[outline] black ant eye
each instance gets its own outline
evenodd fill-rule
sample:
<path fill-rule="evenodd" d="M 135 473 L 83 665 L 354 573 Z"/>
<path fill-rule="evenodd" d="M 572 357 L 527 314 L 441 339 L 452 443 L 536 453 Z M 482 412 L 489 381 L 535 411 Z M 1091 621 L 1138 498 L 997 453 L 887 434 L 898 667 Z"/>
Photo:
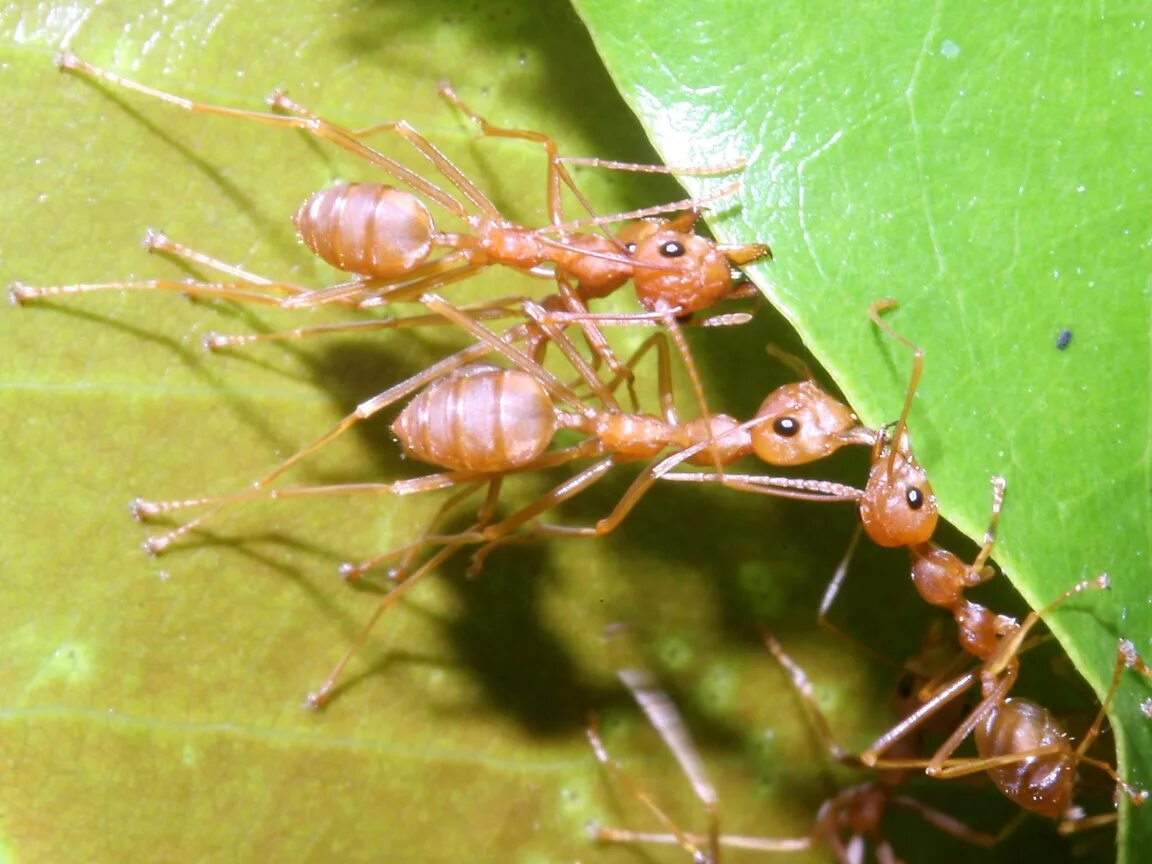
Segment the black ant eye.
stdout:
<path fill-rule="evenodd" d="M 635 254 L 638 245 L 634 242 L 629 242 L 624 245 L 624 250 L 629 254 Z"/>
<path fill-rule="evenodd" d="M 775 432 L 782 437 L 791 438 L 800 432 L 800 425 L 799 421 L 792 417 L 781 417 L 774 422 L 772 427 Z"/>
<path fill-rule="evenodd" d="M 669 258 L 677 258 L 682 256 L 687 252 L 684 244 L 679 241 L 668 241 L 659 246 L 659 251 L 662 256 Z"/>
<path fill-rule="evenodd" d="M 910 509 L 916 511 L 922 508 L 925 502 L 924 496 L 921 490 L 917 487 L 910 487 L 906 493 L 906 501 Z"/>

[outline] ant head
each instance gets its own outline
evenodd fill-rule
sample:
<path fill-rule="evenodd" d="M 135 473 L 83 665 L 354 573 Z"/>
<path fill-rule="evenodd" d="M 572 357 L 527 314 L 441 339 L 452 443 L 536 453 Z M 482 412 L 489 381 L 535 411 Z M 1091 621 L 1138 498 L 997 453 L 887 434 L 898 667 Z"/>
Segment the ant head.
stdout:
<path fill-rule="evenodd" d="M 761 420 L 751 431 L 753 448 L 760 459 L 771 465 L 798 465 L 814 461 L 829 455 L 851 440 L 847 433 L 857 427 L 857 419 L 847 406 L 824 391 L 813 381 L 801 381 L 782 386 L 773 391 L 762 403 L 756 415 Z"/>
<path fill-rule="evenodd" d="M 639 302 L 649 311 L 656 311 L 662 307 L 678 309 L 680 313 L 689 313 L 709 308 L 731 291 L 732 275 L 728 260 L 713 241 L 697 235 L 663 227 L 649 232 L 638 231 L 644 236 L 636 242 L 633 258 L 638 262 L 633 277 Z"/>
<path fill-rule="evenodd" d="M 616 239 L 627 254 L 634 255 L 639 244 L 654 234 L 666 229 L 677 230 L 669 226 L 669 220 L 662 218 L 646 218 L 632 221 L 622 226 L 616 234 Z"/>
<path fill-rule="evenodd" d="M 860 515 L 865 529 L 871 539 L 880 546 L 889 547 L 910 546 L 925 542 L 933 535 L 938 519 L 937 503 L 924 469 L 916 462 L 908 444 L 906 435 L 901 435 L 900 442 L 886 443 L 883 438 L 878 443 L 860 507 Z"/>

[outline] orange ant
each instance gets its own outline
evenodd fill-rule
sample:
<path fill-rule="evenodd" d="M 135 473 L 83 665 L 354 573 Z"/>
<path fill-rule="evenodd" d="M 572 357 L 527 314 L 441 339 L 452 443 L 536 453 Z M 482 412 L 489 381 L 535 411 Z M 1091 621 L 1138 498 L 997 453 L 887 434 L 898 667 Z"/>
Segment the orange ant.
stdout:
<path fill-rule="evenodd" d="M 399 572 L 407 577 L 383 598 L 375 615 L 312 702 L 319 705 L 328 695 L 348 658 L 355 652 L 388 604 L 464 545 L 481 545 L 472 565 L 475 572 L 492 549 L 536 535 L 599 536 L 613 531 L 666 468 L 684 461 L 701 464 L 715 457 L 724 464 L 756 450 L 756 426 L 769 429 L 764 416 L 742 424 L 725 415 L 680 422 L 671 389 L 669 352 L 662 333 L 653 335 L 628 362 L 635 365 L 647 350 L 657 350 L 661 416 L 624 412 L 612 394 L 621 379 L 605 384 L 543 310 L 529 300 L 524 307 L 529 318 L 571 361 L 581 380 L 604 404 L 599 408 L 509 342 L 509 334 L 497 335 L 471 316 L 434 295 L 424 295 L 422 304 L 477 339 L 478 343 L 368 401 L 317 440 L 284 461 L 239 493 L 219 497 L 157 502 L 136 500 L 133 511 L 142 520 L 191 507 L 211 507 L 205 513 L 145 542 L 149 552 L 159 553 L 226 507 L 246 500 L 356 493 L 407 495 L 442 489 L 459 490 L 435 516 L 433 525 L 463 497 L 487 484 L 488 495 L 474 525 L 457 534 L 437 535 L 430 529 L 414 542 L 357 564 L 345 564 L 341 571 L 351 580 L 396 557 L 405 558 Z M 347 429 L 422 387 L 391 427 L 409 455 L 448 469 L 441 473 L 394 482 L 270 489 L 272 483 L 293 465 L 334 440 Z M 653 458 L 670 447 L 680 450 L 645 469 L 607 516 L 591 527 L 532 524 L 526 534 L 517 532 L 536 517 L 595 484 L 618 463 Z M 522 509 L 498 521 L 492 521 L 500 485 L 506 475 L 548 468 L 587 458 L 597 460 Z M 781 477 L 774 482 L 779 495 L 813 500 L 858 500 L 861 490 L 831 482 Z M 587 435 L 582 442 L 557 450 L 547 449 L 561 428 Z M 419 549 L 431 545 L 443 548 L 408 576 L 409 565 Z M 511 369 L 476 362 L 489 352 L 497 352 L 517 368 Z"/>
<path fill-rule="evenodd" d="M 1150 678 L 1152 673 L 1129 640 L 1119 640 L 1110 688 L 1090 726 L 1075 747 L 1050 711 L 1032 700 L 1007 697 L 1019 674 L 1019 655 L 1032 628 L 1056 606 L 1085 591 L 1107 589 L 1110 583 L 1105 573 L 1078 583 L 1041 609 L 1031 612 L 1022 623 L 1002 616 L 998 619 L 1003 628 L 995 649 L 978 668 L 957 677 L 936 689 L 925 703 L 873 743 L 860 757 L 865 764 L 897 768 L 922 768 L 933 777 L 947 778 L 985 772 L 1005 795 L 1026 810 L 1058 820 L 1062 834 L 1111 821 L 1114 813 L 1088 817 L 1071 805 L 1078 765 L 1088 764 L 1107 774 L 1135 806 L 1145 802 L 1149 794 L 1130 785 L 1107 763 L 1086 754 L 1101 732 L 1103 721 L 1119 687 L 1123 671 L 1130 668 Z M 929 760 L 881 757 L 885 753 L 976 683 L 980 683 L 982 699 Z M 970 734 L 974 734 L 978 758 L 956 758 L 951 756 Z"/>
<path fill-rule="evenodd" d="M 214 507 L 209 512 L 147 542 L 147 549 L 156 554 L 230 504 L 253 499 L 360 492 L 405 495 L 489 481 L 494 477 L 552 467 L 581 458 L 604 457 L 518 513 L 484 528 L 482 536 L 456 535 L 454 546 L 503 538 L 539 514 L 586 489 L 622 461 L 649 459 L 672 447 L 677 451 L 638 477 L 609 516 L 588 528 L 546 525 L 533 525 L 532 533 L 595 536 L 611 532 L 662 474 L 679 463 L 702 464 L 714 458 L 726 465 L 753 452 L 769 464 L 790 465 L 816 458 L 777 431 L 782 399 L 770 395 L 755 418 L 742 424 L 724 414 L 680 422 L 671 389 L 669 357 L 662 339 L 649 338 L 628 363 L 633 366 L 647 350 L 658 350 L 661 416 L 624 412 L 611 394 L 619 379 L 605 386 L 540 306 L 526 301 L 524 311 L 573 364 L 581 379 L 606 405 L 598 409 L 505 338 L 484 327 L 475 317 L 430 293 L 420 298 L 424 306 L 476 338 L 478 343 L 416 377 L 371 399 L 316 441 L 285 460 L 245 490 L 233 495 L 159 502 L 137 500 L 134 511 L 141 520 L 190 507 Z M 408 456 L 446 468 L 448 472 L 391 483 L 269 489 L 270 484 L 291 467 L 354 425 L 421 387 L 425 388 L 403 409 L 392 428 Z M 822 500 L 859 500 L 860 490 L 830 481 L 758 477 L 758 485 L 788 497 Z M 838 416 L 843 443 L 871 441 L 871 433 L 858 426 L 850 412 Z M 555 452 L 546 450 L 562 428 L 586 434 L 584 442 Z M 496 352 L 519 368 L 513 369 L 473 362 L 481 352 Z M 796 385 L 779 389 L 786 396 Z"/>
<path fill-rule="evenodd" d="M 12 284 L 8 295 L 16 303 L 59 295 L 99 290 L 158 290 L 256 303 L 284 308 L 312 307 L 331 303 L 363 307 L 418 298 L 423 292 L 461 280 L 496 263 L 536 276 L 563 276 L 561 298 L 597 353 L 618 372 L 622 369 L 586 311 L 585 300 L 610 294 L 631 278 L 644 309 L 660 316 L 683 355 L 703 407 L 703 390 L 676 320 L 733 295 L 732 267 L 771 255 L 764 244 L 723 245 L 692 234 L 702 198 L 566 223 L 562 214 L 562 182 L 587 206 L 567 171 L 566 163 L 661 173 L 721 173 L 733 168 L 679 169 L 559 156 L 554 141 L 541 133 L 493 126 L 470 110 L 446 84 L 439 93 L 479 125 L 481 135 L 520 138 L 543 144 L 548 155 L 549 226 L 532 230 L 515 224 L 444 154 L 405 121 L 381 123 L 364 130 L 350 130 L 319 117 L 277 91 L 268 101 L 285 115 L 201 103 L 158 90 L 88 64 L 67 51 L 57 57 L 58 66 L 146 95 L 190 112 L 223 116 L 304 131 L 337 145 L 383 171 L 412 191 L 379 184 L 342 184 L 313 194 L 293 216 L 301 237 L 313 252 L 340 270 L 356 274 L 354 279 L 318 291 L 264 279 L 195 253 L 190 256 L 234 276 L 238 282 L 192 283 L 169 280 L 41 287 Z M 438 171 L 468 204 L 360 139 L 383 130 L 399 136 Z M 461 220 L 470 230 L 465 233 L 439 231 L 419 194 Z M 646 219 L 624 227 L 617 238 L 584 233 L 580 229 L 636 219 Z M 685 208 L 692 211 L 675 219 L 644 218 Z M 167 252 L 187 248 L 169 243 Z"/>
<path fill-rule="evenodd" d="M 782 464 L 798 464 L 823 458 L 846 444 L 870 444 L 872 448 L 871 466 L 865 487 L 858 501 L 862 528 L 876 544 L 887 547 L 910 546 L 927 542 L 934 532 L 938 521 L 938 505 L 926 474 L 912 452 L 907 431 L 907 419 L 922 372 L 923 351 L 889 326 L 880 313 L 896 305 L 895 300 L 883 299 L 873 303 L 867 313 L 876 325 L 914 352 L 914 364 L 900 418 L 890 429 L 870 430 L 859 425 L 850 409 L 818 387 L 806 367 L 801 366 L 809 380 L 792 385 L 771 407 L 773 416 L 770 427 L 775 445 L 782 454 L 788 449 L 788 442 L 795 442 L 799 461 Z M 772 477 L 762 482 L 758 475 L 697 472 L 665 472 L 660 479 L 682 482 L 714 482 L 736 489 L 774 494 Z"/>
<path fill-rule="evenodd" d="M 718 796 L 678 711 L 667 694 L 657 688 L 647 672 L 626 668 L 618 674 L 674 756 L 705 809 L 709 831 L 701 836 L 682 831 L 663 810 L 626 775 L 616 761 L 611 758 L 594 725 L 586 731 L 597 759 L 643 803 L 665 827 L 665 832 L 644 832 L 597 826 L 591 832 L 599 842 L 674 844 L 682 846 L 698 862 L 717 862 L 721 847 L 763 852 L 804 852 L 822 843 L 840 864 L 861 864 L 867 843 L 872 845 L 877 863 L 890 864 L 899 860 L 883 832 L 883 819 L 890 808 L 897 807 L 915 813 L 926 822 L 959 839 L 975 845 L 992 846 L 999 838 L 973 829 L 946 813 L 896 791 L 909 777 L 908 769 L 878 768 L 875 779 L 845 789 L 823 802 L 808 834 L 789 838 L 768 838 L 720 833 Z M 816 703 L 810 679 L 773 636 L 764 633 L 765 644 L 783 668 L 827 750 L 837 762 L 854 767 L 865 767 L 859 758 L 847 752 L 836 741 L 827 720 Z M 902 719 L 920 707 L 916 677 L 911 672 L 902 675 L 892 699 L 894 712 Z M 901 742 L 901 754 L 914 754 L 917 743 L 909 738 Z"/>

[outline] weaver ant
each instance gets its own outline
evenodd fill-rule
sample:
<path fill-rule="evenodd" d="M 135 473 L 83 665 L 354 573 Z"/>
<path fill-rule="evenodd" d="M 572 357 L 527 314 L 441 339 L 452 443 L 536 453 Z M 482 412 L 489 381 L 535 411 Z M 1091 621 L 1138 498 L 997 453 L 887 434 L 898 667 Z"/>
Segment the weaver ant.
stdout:
<path fill-rule="evenodd" d="M 867 847 L 870 843 L 878 864 L 893 864 L 899 860 L 883 831 L 883 819 L 890 808 L 902 808 L 944 832 L 973 845 L 992 846 L 999 838 L 973 829 L 948 814 L 897 791 L 910 775 L 907 769 L 877 768 L 875 779 L 845 789 L 827 799 L 820 808 L 809 832 L 802 836 L 773 838 L 720 833 L 719 799 L 674 702 L 640 669 L 623 669 L 619 675 L 676 760 L 704 808 L 709 825 L 706 834 L 685 833 L 611 758 L 594 725 L 586 731 L 598 761 L 629 789 L 664 826 L 664 832 L 645 832 L 601 826 L 592 828 L 592 838 L 605 843 L 649 843 L 681 846 L 698 862 L 717 863 L 721 848 L 777 853 L 806 851 L 823 844 L 840 864 L 862 864 Z M 862 761 L 838 745 L 826 718 L 816 703 L 810 678 L 771 635 L 764 634 L 765 643 L 783 669 L 829 754 L 840 764 L 864 768 Z M 918 677 L 907 671 L 901 678 L 891 698 L 895 715 L 901 719 L 920 707 Z M 918 743 L 910 736 L 901 743 L 901 754 L 915 754 Z"/>
<path fill-rule="evenodd" d="M 938 506 L 926 473 L 916 460 L 909 443 L 907 419 L 922 372 L 924 352 L 888 325 L 880 314 L 895 305 L 895 300 L 883 299 L 871 304 L 868 314 L 875 324 L 914 352 L 914 364 L 900 417 L 892 427 L 875 431 L 859 426 L 846 438 L 846 417 L 855 423 L 855 416 L 847 406 L 830 396 L 811 380 L 794 385 L 787 398 L 774 408 L 778 411 L 770 426 L 781 449 L 791 440 L 803 447 L 806 462 L 822 458 L 846 443 L 872 444 L 871 466 L 865 487 L 859 499 L 859 512 L 863 529 L 874 542 L 885 547 L 908 546 L 929 541 L 938 523 Z M 758 475 L 698 472 L 667 472 L 660 479 L 682 482 L 717 483 L 740 490 L 773 494 L 771 478 L 763 482 Z"/>
<path fill-rule="evenodd" d="M 1018 679 L 1019 655 L 1032 628 L 1057 606 L 1085 591 L 1107 589 L 1110 583 L 1105 573 L 1093 579 L 1081 581 L 1020 622 L 1000 616 L 1003 631 L 995 648 L 980 666 L 936 688 L 923 705 L 883 735 L 860 756 L 864 764 L 901 768 L 923 768 L 929 776 L 946 778 L 986 772 L 1002 793 L 1026 810 L 1058 820 L 1062 834 L 1111 821 L 1114 813 L 1088 817 L 1071 805 L 1078 766 L 1088 764 L 1107 774 L 1135 806 L 1145 802 L 1149 793 L 1134 788 L 1107 763 L 1086 754 L 1100 733 L 1105 716 L 1118 690 L 1123 671 L 1128 668 L 1152 678 L 1151 671 L 1129 641 L 1120 639 L 1111 684 L 1096 716 L 1078 743 L 1074 747 L 1065 730 L 1048 709 L 1031 700 L 1006 696 Z M 929 759 L 888 758 L 882 755 L 978 682 L 983 698 Z M 969 734 L 974 734 L 978 758 L 958 758 L 952 756 Z"/>
<path fill-rule="evenodd" d="M 287 113 L 267 113 L 201 103 L 158 90 L 88 64 L 67 51 L 57 57 L 58 66 L 146 95 L 190 112 L 223 116 L 305 131 L 356 155 L 413 191 L 379 184 L 343 184 L 319 191 L 308 198 L 293 217 L 301 238 L 316 255 L 356 277 L 319 291 L 255 276 L 188 249 L 193 258 L 231 275 L 239 281 L 211 283 L 166 280 L 40 287 L 12 284 L 8 295 L 16 303 L 59 295 L 100 290 L 155 290 L 257 303 L 282 308 L 300 308 L 331 304 L 359 307 L 416 299 L 425 292 L 463 279 L 496 263 L 533 276 L 562 277 L 562 301 L 595 350 L 618 373 L 623 369 L 587 312 L 585 301 L 610 294 L 631 278 L 642 306 L 665 324 L 682 354 L 705 414 L 703 390 L 677 320 L 733 294 L 732 267 L 771 255 L 764 244 L 723 245 L 691 233 L 703 199 L 694 199 L 603 217 L 565 222 L 562 213 L 562 183 L 586 206 L 565 165 L 582 164 L 645 172 L 709 174 L 732 170 L 732 165 L 713 169 L 680 169 L 559 156 L 555 142 L 541 133 L 493 126 L 466 106 L 447 85 L 440 93 L 480 126 L 480 135 L 526 139 L 543 145 L 548 155 L 548 226 L 532 229 L 512 223 L 456 165 L 405 121 L 381 123 L 364 130 L 350 130 L 319 117 L 278 92 L 268 98 L 272 107 Z M 384 130 L 398 136 L 435 169 L 464 200 L 361 141 Z M 419 195 L 437 205 L 469 227 L 465 233 L 438 230 Z M 585 233 L 581 229 L 640 219 L 623 227 L 617 237 Z M 645 218 L 688 208 L 690 212 L 673 219 Z M 179 244 L 169 244 L 168 251 L 187 250 Z M 291 335 L 303 335 L 308 328 L 297 328 Z"/>
<path fill-rule="evenodd" d="M 604 384 L 563 333 L 535 303 L 525 302 L 525 313 L 572 362 L 581 380 L 604 404 L 597 407 L 509 342 L 509 334 L 497 335 L 471 316 L 436 296 L 424 295 L 422 304 L 477 339 L 477 344 L 368 401 L 309 446 L 290 457 L 241 492 L 221 497 L 159 502 L 139 500 L 133 505 L 138 518 L 145 519 L 191 507 L 212 507 L 207 512 L 147 541 L 147 549 L 156 554 L 227 506 L 246 500 L 354 493 L 405 495 L 443 489 L 459 490 L 433 519 L 433 525 L 461 499 L 486 484 L 489 492 L 476 523 L 460 533 L 437 535 L 430 528 L 415 542 L 342 569 L 351 580 L 388 561 L 403 557 L 399 572 L 407 578 L 384 597 L 375 616 L 313 701 L 323 702 L 348 658 L 363 641 L 383 610 L 413 584 L 465 545 L 481 545 L 474 559 L 474 571 L 494 548 L 535 535 L 599 536 L 613 531 L 664 471 L 684 460 L 700 464 L 716 458 L 724 464 L 759 449 L 756 444 L 757 426 L 769 431 L 771 415 L 741 424 L 725 415 L 680 422 L 671 388 L 669 352 L 662 333 L 653 335 L 628 362 L 633 364 L 654 347 L 658 356 L 661 416 L 624 412 L 612 394 L 620 379 Z M 448 469 L 444 472 L 391 483 L 371 483 L 272 489 L 271 484 L 285 471 L 359 422 L 423 386 L 391 427 L 408 454 Z M 642 471 L 609 515 L 590 527 L 532 523 L 527 534 L 516 532 L 544 512 L 590 487 L 621 462 L 653 458 L 670 447 L 678 450 Z M 587 457 L 597 460 L 530 504 L 498 521 L 492 521 L 500 484 L 506 475 L 553 467 Z M 822 500 L 858 500 L 860 490 L 830 482 L 777 477 L 775 487 L 780 496 Z M 561 428 L 585 434 L 583 442 L 556 450 L 547 449 Z M 408 576 L 409 567 L 419 548 L 441 545 L 441 550 Z M 489 351 L 499 354 L 517 368 L 511 369 L 473 362 Z M 849 414 L 845 441 L 860 434 Z"/>

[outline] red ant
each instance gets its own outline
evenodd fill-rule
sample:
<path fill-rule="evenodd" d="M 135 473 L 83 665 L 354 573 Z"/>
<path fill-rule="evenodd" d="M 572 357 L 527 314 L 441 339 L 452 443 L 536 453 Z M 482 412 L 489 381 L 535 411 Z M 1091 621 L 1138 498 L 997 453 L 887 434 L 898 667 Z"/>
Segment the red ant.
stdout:
<path fill-rule="evenodd" d="M 189 507 L 211 506 L 208 512 L 146 542 L 148 550 L 157 554 L 228 505 L 252 499 L 355 493 L 404 495 L 449 488 L 460 489 L 437 514 L 433 526 L 461 498 L 487 484 L 488 494 L 480 515 L 470 528 L 455 534 L 437 535 L 429 529 L 415 542 L 341 570 L 349 578 L 357 578 L 370 569 L 401 556 L 405 560 L 399 572 L 406 575 L 418 549 L 431 545 L 444 547 L 388 594 L 354 646 L 313 699 L 317 705 L 325 699 L 348 658 L 364 640 L 385 606 L 462 546 L 481 545 L 474 559 L 474 571 L 494 548 L 535 535 L 599 536 L 614 530 L 667 467 L 685 461 L 706 465 L 712 458 L 726 464 L 747 453 L 773 454 L 771 413 L 742 424 L 723 414 L 682 423 L 671 390 L 669 354 L 662 333 L 650 338 L 628 362 L 633 365 L 651 348 L 657 350 L 662 416 L 624 412 L 612 394 L 620 379 L 604 384 L 563 333 L 533 302 L 525 303 L 525 313 L 572 362 L 580 379 L 605 405 L 596 407 L 518 348 L 439 297 L 426 295 L 421 302 L 477 339 L 477 345 L 441 362 L 410 381 L 371 399 L 312 444 L 287 459 L 244 491 L 229 496 L 162 502 L 137 501 L 133 508 L 141 520 Z M 268 487 L 285 471 L 347 430 L 420 386 L 424 387 L 394 421 L 393 429 L 408 454 L 448 469 L 441 473 L 396 482 L 274 489 Z M 517 531 L 544 512 L 593 485 L 618 463 L 652 458 L 668 448 L 681 448 L 643 471 L 607 517 L 590 527 L 532 524 L 526 534 Z M 547 468 L 588 457 L 596 461 L 532 503 L 496 522 L 492 519 L 502 478 L 510 474 Z M 858 500 L 861 491 L 837 483 L 778 477 L 774 485 L 781 496 L 821 500 Z M 560 428 L 586 434 L 584 441 L 556 451 L 547 449 Z M 510 369 L 474 363 L 486 352 L 497 352 L 518 368 Z M 850 413 L 841 419 L 846 442 L 861 436 Z M 771 409 L 778 402 L 770 397 L 765 404 Z M 794 454 L 779 461 L 797 461 Z"/>
<path fill-rule="evenodd" d="M 544 310 L 529 301 L 524 310 L 571 361 L 585 384 L 606 404 L 603 410 L 592 406 L 559 378 L 471 316 L 435 295 L 423 295 L 422 304 L 476 338 L 478 344 L 441 363 L 369 401 L 320 438 L 235 495 L 164 502 L 136 501 L 136 514 L 143 519 L 189 507 L 214 506 L 218 508 L 148 541 L 148 550 L 158 553 L 223 507 L 244 500 L 353 491 L 405 495 L 490 480 L 493 476 L 554 466 L 576 459 L 608 455 L 515 515 L 487 527 L 482 538 L 460 538 L 460 543 L 495 540 L 593 484 L 618 462 L 653 457 L 672 447 L 678 452 L 639 477 L 610 515 L 590 529 L 538 525 L 533 533 L 601 535 L 614 529 L 667 466 L 685 461 L 698 465 L 715 458 L 725 465 L 754 451 L 771 464 L 798 464 L 793 442 L 784 438 L 785 455 L 774 458 L 781 445 L 770 421 L 777 416 L 775 398 L 765 400 L 766 412 L 743 424 L 725 415 L 680 422 L 671 391 L 669 359 L 661 339 L 649 339 L 628 363 L 633 364 L 654 345 L 659 355 L 660 400 L 663 417 L 623 412 L 610 391 L 616 386 L 603 384 Z M 270 490 L 269 485 L 289 468 L 359 422 L 422 386 L 426 387 L 404 409 L 392 427 L 408 455 L 447 468 L 448 472 L 394 483 Z M 826 500 L 858 500 L 861 491 L 840 484 L 791 478 L 758 478 L 763 487 L 773 486 L 782 495 Z M 560 428 L 587 434 L 585 442 L 559 451 L 545 451 Z M 471 362 L 484 352 L 497 352 L 519 368 L 513 370 Z M 844 442 L 869 440 L 849 416 L 842 420 Z"/>
<path fill-rule="evenodd" d="M 1110 687 L 1097 715 L 1076 746 L 1049 710 L 1031 700 L 1007 697 L 1019 674 L 1019 655 L 1032 628 L 1056 606 L 1085 591 L 1109 588 L 1108 575 L 1103 575 L 1077 583 L 1046 606 L 1029 614 L 1022 622 L 1000 616 L 1002 631 L 992 652 L 977 669 L 961 675 L 937 688 L 923 705 L 882 736 L 860 756 L 864 764 L 901 768 L 923 768 L 931 776 L 944 778 L 986 772 L 1003 793 L 1026 810 L 1059 820 L 1062 833 L 1111 821 L 1115 814 L 1086 817 L 1071 805 L 1078 765 L 1089 764 L 1106 773 L 1135 806 L 1144 802 L 1149 794 L 1129 785 L 1110 764 L 1086 755 L 1099 734 L 1107 711 L 1119 687 L 1123 670 L 1131 669 L 1152 678 L 1152 672 L 1129 641 L 1120 639 Z M 976 683 L 980 684 L 983 698 L 929 760 L 881 757 L 885 753 Z M 979 758 L 955 758 L 951 756 L 969 735 L 973 733 Z"/>
<path fill-rule="evenodd" d="M 840 864 L 861 864 L 866 847 L 870 842 L 878 864 L 894 864 L 899 860 L 883 832 L 883 818 L 891 807 L 903 808 L 920 816 L 924 821 L 961 840 L 980 846 L 991 846 L 1000 838 L 975 830 L 951 816 L 897 791 L 909 776 L 909 770 L 880 768 L 874 779 L 843 790 L 822 803 L 809 834 L 786 839 L 724 834 L 719 829 L 719 800 L 691 738 L 672 700 L 642 670 L 624 669 L 619 675 L 676 759 L 705 809 L 709 829 L 703 836 L 682 831 L 662 809 L 628 777 L 609 754 L 594 725 L 586 732 L 598 760 L 650 810 L 664 826 L 666 832 L 644 832 L 596 826 L 592 837 L 600 842 L 676 844 L 687 850 L 697 862 L 718 862 L 721 847 L 764 852 L 798 852 L 823 844 Z M 863 768 L 863 763 L 838 745 L 825 717 L 815 702 L 811 680 L 773 637 L 765 633 L 765 643 L 784 670 L 830 755 L 842 764 Z M 903 674 L 893 697 L 893 710 L 901 719 L 920 707 L 914 675 Z M 902 754 L 914 755 L 917 742 L 907 739 L 902 742 Z"/>
<path fill-rule="evenodd" d="M 317 291 L 257 277 L 150 234 L 150 246 L 188 255 L 236 277 L 239 282 L 189 283 L 170 280 L 39 287 L 14 284 L 8 290 L 13 303 L 97 290 L 157 290 L 251 302 L 283 308 L 309 307 L 333 303 L 363 307 L 418 298 L 425 291 L 458 281 L 497 263 L 537 276 L 562 276 L 562 302 L 585 332 L 595 351 L 619 373 L 621 367 L 587 313 L 584 301 L 611 293 L 632 278 L 641 304 L 665 323 L 688 365 L 699 398 L 704 395 L 677 320 L 733 294 L 732 267 L 771 255 L 765 244 L 723 245 L 692 234 L 701 198 L 568 223 L 563 220 L 561 194 L 563 183 L 587 206 L 567 171 L 566 163 L 663 173 L 720 173 L 731 168 L 685 170 L 559 156 L 554 141 L 541 133 L 493 126 L 469 109 L 447 85 L 440 93 L 480 126 L 481 135 L 520 138 L 540 143 L 548 154 L 549 226 L 528 229 L 505 219 L 491 200 L 435 146 L 404 121 L 382 123 L 361 131 L 349 130 L 313 114 L 279 92 L 270 97 L 270 104 L 288 114 L 267 113 L 200 103 L 147 86 L 93 66 L 65 51 L 56 59 L 59 66 L 135 91 L 191 112 L 223 116 L 302 130 L 333 143 L 380 169 L 413 191 L 377 184 L 345 184 L 317 192 L 299 208 L 294 219 L 303 241 L 320 257 L 357 278 Z M 391 131 L 410 145 L 446 179 L 474 210 L 450 193 L 360 140 L 379 131 Z M 688 208 L 693 211 L 674 219 L 651 219 L 625 226 L 616 239 L 579 230 Z M 460 219 L 470 230 L 465 233 L 439 231 L 419 194 Z M 430 257 L 436 249 L 447 250 L 439 257 Z"/>
<path fill-rule="evenodd" d="M 855 423 L 855 416 L 848 407 L 825 392 L 812 380 L 798 382 L 773 409 L 777 412 L 770 426 L 782 451 L 788 441 L 795 441 L 804 462 L 820 459 L 847 443 L 870 443 L 873 449 L 868 479 L 859 500 L 859 512 L 863 529 L 874 542 L 884 547 L 909 546 L 927 542 L 934 532 L 938 521 L 938 506 L 926 473 L 912 454 L 907 431 L 907 419 L 922 372 L 923 351 L 889 326 L 880 314 L 895 305 L 895 300 L 883 299 L 873 303 L 867 312 L 875 325 L 914 351 L 914 364 L 900 418 L 891 429 L 870 430 Z M 771 479 L 763 484 L 756 474 L 669 472 L 662 473 L 661 479 L 683 482 L 714 482 L 741 490 L 773 494 Z"/>

